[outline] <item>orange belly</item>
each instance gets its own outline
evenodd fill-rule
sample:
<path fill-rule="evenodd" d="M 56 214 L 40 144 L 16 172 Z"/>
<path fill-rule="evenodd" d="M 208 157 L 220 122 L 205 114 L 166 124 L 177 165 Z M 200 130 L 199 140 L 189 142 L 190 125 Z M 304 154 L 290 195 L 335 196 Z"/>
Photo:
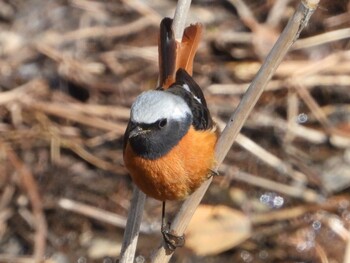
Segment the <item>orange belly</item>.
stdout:
<path fill-rule="evenodd" d="M 161 201 L 170 200 L 177 200 L 185 198 L 200 186 L 207 177 L 209 170 L 214 165 L 214 150 L 217 139 L 217 132 L 203 131 L 196 131 L 191 127 L 187 134 L 181 139 L 180 143 L 173 148 L 167 155 L 155 160 L 149 160 L 136 156 L 128 142 L 124 154 L 124 158 L 125 164 L 134 182 L 145 194 Z"/>

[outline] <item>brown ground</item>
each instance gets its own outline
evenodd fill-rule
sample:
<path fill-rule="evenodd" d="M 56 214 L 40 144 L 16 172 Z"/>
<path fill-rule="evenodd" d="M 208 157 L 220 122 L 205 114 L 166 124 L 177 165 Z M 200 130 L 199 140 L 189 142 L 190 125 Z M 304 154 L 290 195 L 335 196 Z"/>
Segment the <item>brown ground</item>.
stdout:
<path fill-rule="evenodd" d="M 175 1 L 149 0 L 145 1 L 29 0 L 0 0 L 0 251 L 0 262 L 33 262 L 33 255 L 44 254 L 48 262 L 102 262 L 102 258 L 111 257 L 104 262 L 112 262 L 112 258 L 117 258 L 123 235 L 123 230 L 130 202 L 132 185 L 122 162 L 122 137 L 128 116 L 128 110 L 135 96 L 142 91 L 154 88 L 157 80 L 157 39 L 158 25 L 162 17 L 173 15 Z M 225 205 L 243 214 L 245 219 L 252 227 L 249 237 L 223 252 L 219 249 L 204 257 L 195 254 L 196 247 L 182 249 L 176 252 L 173 262 L 343 262 L 346 251 L 350 256 L 350 150 L 350 52 L 350 5 L 348 0 L 321 1 L 319 8 L 301 35 L 302 39 L 288 55 L 258 103 L 243 129 L 242 133 L 256 143 L 253 147 L 241 138 L 230 151 L 220 172 L 224 177 L 216 178 L 203 202 L 212 206 Z M 193 1 L 189 21 L 201 21 L 207 28 L 194 65 L 194 77 L 203 88 L 212 112 L 220 124 L 224 123 L 239 102 L 243 91 L 254 75 L 299 1 L 290 1 L 286 7 L 282 1 L 245 1 L 251 14 L 231 1 Z M 159 241 L 160 202 L 147 200 L 143 229 L 137 254 L 148 258 L 150 250 L 156 248 Z M 177 203 L 169 207 L 176 211 Z M 204 219 L 202 229 L 207 229 Z"/>

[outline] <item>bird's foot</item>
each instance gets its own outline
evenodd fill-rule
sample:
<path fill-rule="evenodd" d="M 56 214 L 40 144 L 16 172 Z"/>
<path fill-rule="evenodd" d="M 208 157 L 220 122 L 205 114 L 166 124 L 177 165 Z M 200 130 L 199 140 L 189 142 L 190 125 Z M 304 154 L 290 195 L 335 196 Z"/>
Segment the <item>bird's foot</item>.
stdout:
<path fill-rule="evenodd" d="M 214 176 L 219 176 L 220 175 L 218 171 L 216 170 L 214 170 L 210 169 L 208 175 L 208 179 Z"/>
<path fill-rule="evenodd" d="M 173 233 L 171 233 L 171 231 L 168 224 L 168 226 L 163 225 L 161 231 L 165 243 L 167 248 L 172 251 L 174 251 L 179 247 L 183 247 L 185 243 L 185 239 L 184 235 L 180 236 L 177 235 Z"/>

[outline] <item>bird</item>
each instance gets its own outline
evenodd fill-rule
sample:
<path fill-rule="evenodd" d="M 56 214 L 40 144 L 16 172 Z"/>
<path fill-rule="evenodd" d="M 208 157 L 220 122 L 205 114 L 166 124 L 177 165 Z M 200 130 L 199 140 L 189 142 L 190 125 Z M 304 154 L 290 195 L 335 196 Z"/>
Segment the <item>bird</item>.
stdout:
<path fill-rule="evenodd" d="M 135 100 L 131 106 L 130 117 L 124 136 L 123 156 L 125 165 L 133 181 L 146 195 L 163 202 L 162 215 L 162 234 L 168 248 L 172 250 L 184 245 L 184 236 L 177 236 L 169 231 L 164 221 L 165 215 L 165 202 L 172 200 L 183 200 L 191 194 L 206 180 L 215 173 L 212 169 L 215 163 L 214 151 L 219 132 L 216 124 L 213 120 L 210 113 L 202 90 L 192 77 L 193 61 L 200 39 L 202 31 L 202 24 L 193 24 L 186 28 L 181 42 L 175 40 L 172 28 L 172 19 L 166 17 L 161 21 L 158 47 L 159 57 L 159 86 L 155 89 L 142 92 Z"/>

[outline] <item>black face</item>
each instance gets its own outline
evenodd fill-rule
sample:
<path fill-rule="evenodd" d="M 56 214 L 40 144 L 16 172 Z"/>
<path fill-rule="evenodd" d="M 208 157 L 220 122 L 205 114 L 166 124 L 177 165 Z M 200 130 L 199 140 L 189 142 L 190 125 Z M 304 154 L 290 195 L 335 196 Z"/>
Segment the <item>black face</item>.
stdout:
<path fill-rule="evenodd" d="M 144 132 L 140 132 L 138 135 L 130 137 L 129 140 L 131 146 L 136 154 L 144 158 L 153 160 L 161 157 L 168 153 L 180 140 L 187 132 L 192 122 L 192 118 L 191 115 L 187 115 L 185 119 L 180 120 L 176 120 L 162 119 L 154 123 L 150 124 L 136 124 L 130 123 L 130 131 L 137 127 L 142 128 Z"/>

